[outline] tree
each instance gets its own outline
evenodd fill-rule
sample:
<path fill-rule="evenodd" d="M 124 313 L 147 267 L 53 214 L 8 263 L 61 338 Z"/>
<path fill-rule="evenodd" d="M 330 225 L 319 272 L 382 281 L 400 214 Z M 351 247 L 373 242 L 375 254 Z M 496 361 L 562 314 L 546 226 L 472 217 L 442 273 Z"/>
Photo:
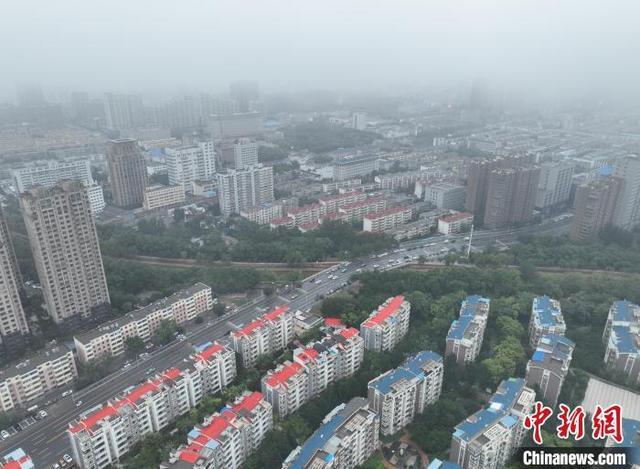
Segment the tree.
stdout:
<path fill-rule="evenodd" d="M 176 332 L 179 332 L 179 328 L 174 320 L 162 320 L 160 323 L 158 328 L 155 333 L 153 339 L 153 343 L 161 345 L 165 345 L 172 341 Z"/>
<path fill-rule="evenodd" d="M 275 292 L 275 288 L 273 286 L 269 285 L 263 288 L 263 294 L 268 297 L 272 296 Z"/>
<path fill-rule="evenodd" d="M 339 293 L 326 298 L 322 301 L 321 308 L 322 314 L 325 316 L 340 316 L 350 311 L 354 311 L 355 303 L 354 299 L 351 295 L 344 293 Z"/>
<path fill-rule="evenodd" d="M 136 336 L 134 337 L 130 337 L 125 340 L 125 347 L 126 353 L 129 358 L 133 358 L 136 357 L 145 350 L 145 344 L 142 338 Z"/>
<path fill-rule="evenodd" d="M 223 316 L 226 310 L 226 306 L 224 303 L 218 302 L 213 305 L 213 312 L 218 316 Z"/>
<path fill-rule="evenodd" d="M 175 208 L 173 211 L 173 220 L 175 224 L 180 223 L 184 221 L 185 219 L 185 213 L 183 209 L 181 208 Z"/>

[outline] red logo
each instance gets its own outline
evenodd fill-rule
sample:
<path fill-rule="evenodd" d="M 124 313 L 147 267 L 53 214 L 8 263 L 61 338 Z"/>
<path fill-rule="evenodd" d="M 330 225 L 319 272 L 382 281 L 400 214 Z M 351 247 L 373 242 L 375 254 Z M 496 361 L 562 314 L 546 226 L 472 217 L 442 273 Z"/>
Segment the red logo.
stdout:
<path fill-rule="evenodd" d="M 593 439 L 603 439 L 611 436 L 617 444 L 622 443 L 623 439 L 622 430 L 621 405 L 612 405 L 604 409 L 599 405 L 597 405 L 592 420 L 592 435 Z"/>
<path fill-rule="evenodd" d="M 585 420 L 586 414 L 581 405 L 572 410 L 564 404 L 559 404 L 560 412 L 558 418 L 561 423 L 557 427 L 557 436 L 562 439 L 566 439 L 572 434 L 575 440 L 579 440 L 584 437 L 585 429 Z"/>
<path fill-rule="evenodd" d="M 536 402 L 534 410 L 532 414 L 526 416 L 524 420 L 524 425 L 525 429 L 533 429 L 533 439 L 536 444 L 541 445 L 542 443 L 541 426 L 553 415 L 553 410 L 549 407 L 544 406 L 541 402 Z"/>

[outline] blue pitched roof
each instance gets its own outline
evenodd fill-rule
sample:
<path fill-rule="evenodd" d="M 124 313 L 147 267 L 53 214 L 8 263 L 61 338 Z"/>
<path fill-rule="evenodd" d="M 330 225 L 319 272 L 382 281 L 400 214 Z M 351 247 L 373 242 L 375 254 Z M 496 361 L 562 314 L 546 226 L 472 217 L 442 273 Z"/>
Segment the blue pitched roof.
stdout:
<path fill-rule="evenodd" d="M 305 466 L 318 450 L 322 449 L 328 440 L 333 436 L 335 432 L 346 419 L 341 413 L 336 413 L 328 422 L 324 423 L 307 439 L 302 447 L 300 452 L 291 465 L 291 469 L 303 469 Z"/>
<path fill-rule="evenodd" d="M 553 305 L 549 296 L 545 295 L 533 299 L 533 313 L 538 317 L 538 321 L 542 326 L 549 327 L 555 326 L 557 323 L 556 318 L 562 318 L 561 310 Z"/>
<path fill-rule="evenodd" d="M 448 461 L 443 461 L 437 458 L 436 458 L 432 460 L 431 461 L 430 463 L 427 467 L 427 469 L 460 469 L 460 465 L 456 463 Z"/>
<path fill-rule="evenodd" d="M 498 409 L 493 409 L 489 407 L 481 410 L 477 412 L 455 427 L 454 435 L 459 437 L 467 442 L 471 440 L 479 433 L 508 414 L 506 412 Z"/>
<path fill-rule="evenodd" d="M 383 394 L 387 394 L 391 390 L 391 386 L 395 383 L 403 379 L 409 380 L 414 379 L 423 379 L 424 375 L 422 367 L 427 361 L 432 360 L 442 363 L 442 357 L 437 353 L 430 351 L 422 351 L 407 360 L 397 368 L 391 372 L 380 376 L 371 382 L 369 386 L 373 387 Z"/>
<path fill-rule="evenodd" d="M 628 419 L 623 419 L 622 424 L 623 440 L 620 444 L 614 443 L 614 446 L 621 447 L 636 447 L 640 446 L 640 421 L 636 420 Z"/>
<path fill-rule="evenodd" d="M 615 343 L 618 351 L 624 353 L 637 353 L 638 349 L 634 342 L 633 337 L 628 327 L 622 326 L 614 326 L 612 329 L 612 334 L 611 336 Z"/>
<path fill-rule="evenodd" d="M 636 305 L 626 300 L 620 300 L 614 302 L 614 307 L 613 320 L 617 322 L 631 322 L 634 320 L 631 308 L 636 306 Z"/>
<path fill-rule="evenodd" d="M 449 339 L 459 340 L 463 338 L 465 332 L 471 323 L 475 316 L 468 316 L 464 315 L 466 316 L 462 316 L 457 320 L 453 321 L 448 332 L 447 337 Z"/>
<path fill-rule="evenodd" d="M 525 385 L 525 380 L 521 378 L 511 378 L 502 381 L 493 395 L 489 402 L 495 408 L 503 410 L 511 408 L 517 399 L 519 393 Z"/>
<path fill-rule="evenodd" d="M 462 303 L 460 311 L 460 316 L 472 315 L 476 315 L 476 309 L 480 303 L 485 304 L 490 304 L 490 299 L 483 297 L 479 295 L 471 295 L 466 298 Z"/>
<path fill-rule="evenodd" d="M 426 362 L 430 361 L 434 361 L 442 363 L 443 359 L 441 355 L 435 352 L 431 351 L 421 351 L 411 358 L 405 361 L 405 362 L 402 366 L 408 369 L 417 374 L 422 372 L 422 367 Z"/>

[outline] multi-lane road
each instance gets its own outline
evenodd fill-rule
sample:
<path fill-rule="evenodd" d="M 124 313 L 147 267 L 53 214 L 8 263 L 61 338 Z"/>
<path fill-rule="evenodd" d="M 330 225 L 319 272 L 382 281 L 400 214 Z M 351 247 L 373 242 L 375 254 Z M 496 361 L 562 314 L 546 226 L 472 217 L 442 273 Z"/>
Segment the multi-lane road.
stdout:
<path fill-rule="evenodd" d="M 307 310 L 321 298 L 343 287 L 354 273 L 376 269 L 383 270 L 401 267 L 417 260 L 421 255 L 431 260 L 446 254 L 446 250 L 465 246 L 469 235 L 438 236 L 402 243 L 399 249 L 332 267 L 305 279 L 297 289 L 275 296 L 258 298 L 216 321 L 206 323 L 188 334 L 186 340 L 172 343 L 156 351 L 145 360 L 138 360 L 126 369 L 121 370 L 88 387 L 58 401 L 46 409 L 48 416 L 30 427 L 0 442 L 0 455 L 21 446 L 32 458 L 36 467 L 46 468 L 58 461 L 65 453 L 71 453 L 66 431 L 69 422 L 75 419 L 81 413 L 100 405 L 130 386 L 135 385 L 148 378 L 151 368 L 159 371 L 175 366 L 179 367 L 193 351 L 193 346 L 213 340 L 225 341 L 230 331 L 252 320 L 265 310 L 278 304 L 288 303 L 291 309 Z M 494 243 L 511 245 L 521 233 L 539 233 L 559 234 L 567 231 L 570 219 L 565 220 L 512 230 L 476 231 L 472 239 L 472 249 L 481 250 Z"/>

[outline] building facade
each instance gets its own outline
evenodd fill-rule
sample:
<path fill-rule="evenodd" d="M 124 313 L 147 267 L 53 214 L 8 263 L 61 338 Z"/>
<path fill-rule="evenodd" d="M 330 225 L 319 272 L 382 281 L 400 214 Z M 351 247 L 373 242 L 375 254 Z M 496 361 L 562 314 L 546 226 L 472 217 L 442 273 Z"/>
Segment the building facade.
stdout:
<path fill-rule="evenodd" d="M 422 190 L 424 194 L 424 201 L 432 204 L 435 208 L 442 209 L 460 210 L 464 207 L 467 190 L 464 186 L 452 183 L 437 183 L 435 184 L 425 184 Z"/>
<path fill-rule="evenodd" d="M 105 314 L 110 302 L 97 233 L 86 188 L 78 181 L 64 181 L 51 188 L 36 188 L 23 193 L 19 198 L 37 272 L 41 285 L 48 313 L 57 324 L 81 321 L 96 322 Z"/>
<path fill-rule="evenodd" d="M 445 216 L 438 219 L 438 232 L 447 235 L 460 233 L 466 229 L 469 230 L 473 222 L 473 214 L 466 212 L 460 212 L 455 214 Z"/>
<path fill-rule="evenodd" d="M 143 205 L 144 210 L 148 211 L 157 210 L 163 208 L 170 207 L 184 203 L 186 199 L 184 187 L 181 185 L 177 185 L 167 186 L 157 185 L 155 186 L 147 187 L 144 192 Z"/>
<path fill-rule="evenodd" d="M 360 326 L 360 333 L 364 340 L 364 345 L 367 350 L 371 350 L 379 352 L 393 350 L 408 331 L 409 327 L 411 304 L 401 295 L 388 299 L 374 311 L 370 315 Z"/>
<path fill-rule="evenodd" d="M 572 178 L 574 173 L 574 165 L 566 162 L 554 162 L 550 163 L 545 163 L 540 166 L 540 175 L 538 183 L 535 206 L 537 209 L 549 211 L 567 204 L 570 198 Z"/>
<path fill-rule="evenodd" d="M 608 368 L 616 370 L 628 377 L 631 382 L 640 384 L 640 307 L 626 300 L 621 300 L 613 303 L 609 311 L 603 335 L 603 340 L 605 347 L 604 361 Z"/>
<path fill-rule="evenodd" d="M 401 206 L 397 207 L 391 208 L 378 212 L 366 215 L 363 219 L 363 231 L 370 232 L 382 232 L 392 230 L 410 221 L 413 213 L 411 207 Z"/>
<path fill-rule="evenodd" d="M 273 168 L 259 164 L 239 170 L 228 169 L 225 173 L 218 173 L 218 194 L 221 212 L 225 216 L 235 213 L 239 214 L 243 210 L 274 201 Z"/>
<path fill-rule="evenodd" d="M 570 235 L 572 240 L 584 241 L 596 239 L 603 228 L 608 225 L 613 224 L 615 214 L 620 198 L 621 191 L 624 183 L 621 179 L 614 177 L 602 178 L 579 185 L 576 189 L 574 201 L 575 211 L 572 223 Z"/>
<path fill-rule="evenodd" d="M 185 191 L 191 191 L 193 183 L 199 181 L 208 181 L 216 177 L 216 155 L 214 141 L 200 141 L 193 145 L 165 149 L 169 181 L 170 185 L 182 185 Z"/>
<path fill-rule="evenodd" d="M 113 199 L 113 203 L 117 206 L 125 208 L 134 208 L 142 206 L 144 197 L 144 191 L 147 185 L 147 173 L 146 162 L 144 156 L 138 147 L 137 141 L 133 139 L 120 139 L 110 141 L 108 145 L 107 159 L 109 176 Z"/>
<path fill-rule="evenodd" d="M 338 182 L 353 179 L 361 176 L 365 176 L 375 171 L 379 170 L 379 160 L 377 156 L 366 155 L 343 158 L 333 165 L 333 180 Z"/>
<path fill-rule="evenodd" d="M 536 347 L 541 337 L 548 334 L 554 334 L 564 336 L 566 329 L 566 325 L 562 313 L 560 303 L 556 300 L 545 295 L 533 298 L 529 328 L 529 332 L 530 344 L 532 348 Z"/>
<path fill-rule="evenodd" d="M 239 138 L 234 141 L 233 149 L 234 151 L 234 159 L 235 169 L 243 169 L 247 167 L 253 166 L 258 164 L 258 146 L 256 142 L 248 138 Z"/>
<path fill-rule="evenodd" d="M 555 407 L 570 365 L 575 344 L 567 338 L 560 335 L 553 334 L 549 334 L 541 337 L 535 350 L 531 358 L 527 364 L 525 380 L 528 386 L 538 391 L 538 398 L 546 404 L 552 407 Z"/>
<path fill-rule="evenodd" d="M 485 210 L 483 221 L 485 227 L 491 229 L 523 223 L 531 221 L 535 204 L 540 170 L 535 167 L 520 167 L 522 168 L 497 169 L 492 171 L 489 177 Z"/>
<path fill-rule="evenodd" d="M 613 221 L 616 226 L 626 230 L 630 230 L 636 226 L 640 221 L 640 158 L 637 154 L 617 160 L 614 166 L 613 176 L 618 178 L 623 181 L 616 210 Z"/>
<path fill-rule="evenodd" d="M 446 340 L 446 355 L 454 355 L 457 363 L 463 365 L 466 363 L 473 362 L 478 356 L 482 345 L 490 308 L 490 300 L 476 295 L 468 297 L 462 302 L 459 319 L 453 321 L 448 332 Z"/>

